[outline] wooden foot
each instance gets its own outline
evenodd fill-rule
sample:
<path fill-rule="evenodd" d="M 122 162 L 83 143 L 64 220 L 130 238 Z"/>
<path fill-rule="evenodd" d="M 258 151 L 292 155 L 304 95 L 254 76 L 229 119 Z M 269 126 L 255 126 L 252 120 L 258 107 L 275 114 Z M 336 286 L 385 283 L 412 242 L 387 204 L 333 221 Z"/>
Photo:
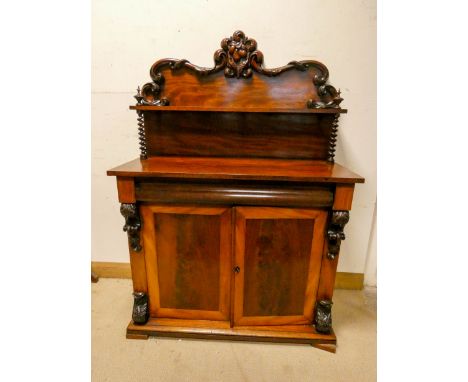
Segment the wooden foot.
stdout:
<path fill-rule="evenodd" d="M 147 322 L 149 317 L 148 300 L 148 296 L 143 292 L 133 292 L 134 302 L 132 316 L 133 322 L 138 325 L 143 325 Z"/>
<path fill-rule="evenodd" d="M 147 340 L 149 337 L 149 335 L 143 334 L 137 334 L 127 333 L 126 336 L 127 339 L 132 339 Z"/>
<path fill-rule="evenodd" d="M 99 278 L 97 274 L 92 271 L 91 272 L 91 282 L 93 283 L 97 283 L 99 280 Z"/>
<path fill-rule="evenodd" d="M 321 350 L 327 351 L 332 353 L 336 353 L 336 344 L 326 343 L 322 344 L 319 343 L 313 344 L 310 345 Z"/>

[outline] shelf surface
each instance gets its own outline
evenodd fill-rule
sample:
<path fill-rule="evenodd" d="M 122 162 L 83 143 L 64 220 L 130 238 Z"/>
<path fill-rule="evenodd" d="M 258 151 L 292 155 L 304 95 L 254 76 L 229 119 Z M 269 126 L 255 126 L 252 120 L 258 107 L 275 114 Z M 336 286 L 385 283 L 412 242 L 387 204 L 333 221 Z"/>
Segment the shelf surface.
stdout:
<path fill-rule="evenodd" d="M 238 107 L 236 108 L 230 107 L 208 108 L 196 106 L 159 106 L 139 105 L 128 107 L 132 110 L 147 110 L 164 112 L 162 111 L 186 111 L 209 112 L 225 112 L 248 113 L 281 113 L 304 114 L 328 114 L 347 113 L 347 109 L 335 108 L 313 109 L 306 109 L 308 108 L 300 109 L 274 108 L 252 108 Z"/>
<path fill-rule="evenodd" d="M 136 159 L 107 171 L 107 175 L 112 176 L 141 177 L 177 178 L 200 179 L 225 179 L 248 180 L 275 181 L 312 182 L 327 183 L 363 183 L 365 179 L 342 166 L 324 161 L 306 160 L 247 158 L 194 157 L 155 156 L 145 160 Z"/>

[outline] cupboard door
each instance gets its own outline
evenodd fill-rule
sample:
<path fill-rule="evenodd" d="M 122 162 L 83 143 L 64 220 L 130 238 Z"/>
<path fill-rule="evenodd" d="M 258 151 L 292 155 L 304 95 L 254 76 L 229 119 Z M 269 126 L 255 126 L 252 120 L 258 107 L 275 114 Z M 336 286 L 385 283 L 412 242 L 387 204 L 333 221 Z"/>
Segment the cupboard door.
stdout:
<path fill-rule="evenodd" d="M 319 279 L 327 213 L 320 210 L 259 207 L 237 207 L 235 211 L 235 258 L 234 299 L 234 325 L 266 325 L 311 324 Z"/>
<path fill-rule="evenodd" d="M 147 275 L 150 313 L 151 317 L 181 318 L 219 320 L 230 320 L 230 281 L 232 268 L 231 209 L 218 207 L 211 208 L 205 207 L 142 205 L 141 210 L 143 221 L 142 227 Z"/>

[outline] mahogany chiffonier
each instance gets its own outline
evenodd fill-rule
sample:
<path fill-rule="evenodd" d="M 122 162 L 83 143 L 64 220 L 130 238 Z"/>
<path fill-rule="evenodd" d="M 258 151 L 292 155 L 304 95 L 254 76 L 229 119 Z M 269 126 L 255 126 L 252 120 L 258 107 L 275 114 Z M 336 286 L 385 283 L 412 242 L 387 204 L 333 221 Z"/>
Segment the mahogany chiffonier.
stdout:
<path fill-rule="evenodd" d="M 363 178 L 334 162 L 339 116 L 347 111 L 340 107 L 340 92 L 327 83 L 329 73 L 325 65 L 316 61 L 292 61 L 283 67 L 268 69 L 263 66 L 263 54 L 258 50 L 256 41 L 237 30 L 231 37 L 222 40 L 221 48 L 214 53 L 214 68 L 199 67 L 184 59 L 162 59 L 153 64 L 150 70 L 151 81 L 138 89 L 135 106 L 130 107 L 137 115 L 141 154 L 139 158 L 108 171 L 108 175 L 117 177 L 118 196 L 128 238 L 133 285 L 134 307 L 131 321 L 127 328 L 127 338 L 146 338 L 150 335 L 216 339 L 304 343 L 335 352 L 336 338 L 332 328 L 332 298 L 341 241 L 345 239 L 343 230 L 349 218 L 355 184 L 364 182 Z"/>

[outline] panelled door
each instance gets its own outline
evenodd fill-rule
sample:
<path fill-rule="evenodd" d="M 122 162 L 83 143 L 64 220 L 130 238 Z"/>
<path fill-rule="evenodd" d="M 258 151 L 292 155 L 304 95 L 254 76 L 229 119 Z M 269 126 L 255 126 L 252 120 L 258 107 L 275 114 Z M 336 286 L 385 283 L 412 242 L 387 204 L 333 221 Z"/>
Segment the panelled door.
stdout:
<path fill-rule="evenodd" d="M 232 208 L 222 207 L 166 206 L 150 204 L 140 206 L 143 220 L 142 230 L 145 249 L 145 260 L 148 286 L 150 317 L 156 317 L 217 320 L 229 321 L 230 317 L 230 282 L 232 275 Z"/>
<path fill-rule="evenodd" d="M 235 218 L 234 309 L 234 326 L 265 325 L 312 324 L 313 312 L 319 280 L 327 213 L 321 210 L 262 207 L 235 207 Z"/>

